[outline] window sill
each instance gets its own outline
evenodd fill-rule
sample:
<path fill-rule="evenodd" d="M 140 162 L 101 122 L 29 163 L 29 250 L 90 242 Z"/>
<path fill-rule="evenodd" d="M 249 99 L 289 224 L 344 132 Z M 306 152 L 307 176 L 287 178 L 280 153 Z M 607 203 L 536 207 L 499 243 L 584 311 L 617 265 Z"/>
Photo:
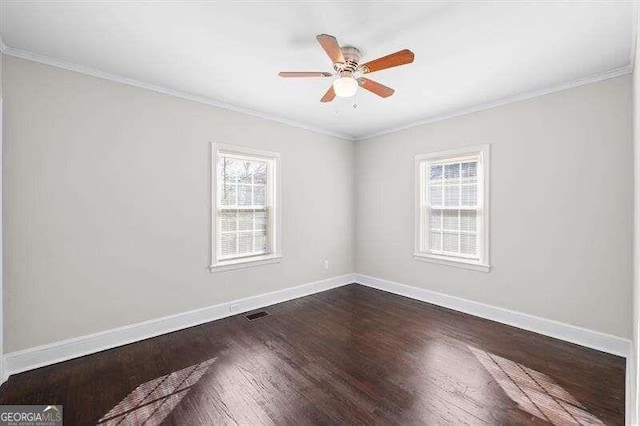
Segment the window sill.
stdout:
<path fill-rule="evenodd" d="M 416 260 L 438 264 L 457 267 L 467 269 L 484 272 L 490 272 L 491 267 L 487 264 L 484 264 L 474 260 L 458 259 L 454 259 L 446 257 L 436 255 L 432 255 L 421 253 L 415 253 L 414 257 Z"/>
<path fill-rule="evenodd" d="M 267 256 L 261 256 L 253 258 L 225 261 L 219 262 L 209 267 L 210 272 L 218 272 L 239 269 L 254 267 L 268 264 L 279 263 L 285 258 L 280 255 L 269 255 Z"/>

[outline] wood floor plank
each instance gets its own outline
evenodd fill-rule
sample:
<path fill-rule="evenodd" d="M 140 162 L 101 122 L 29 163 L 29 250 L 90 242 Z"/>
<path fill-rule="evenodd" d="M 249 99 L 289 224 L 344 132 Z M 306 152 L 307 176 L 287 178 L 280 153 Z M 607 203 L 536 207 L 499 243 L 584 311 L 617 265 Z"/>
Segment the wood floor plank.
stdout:
<path fill-rule="evenodd" d="M 363 286 L 354 284 L 268 307 L 269 316 L 249 322 L 239 315 L 13 376 L 0 389 L 0 404 L 64 404 L 65 424 L 173 424 L 177 425 L 260 424 L 471 424 L 475 425 L 582 424 L 624 425 L 625 359 Z"/>

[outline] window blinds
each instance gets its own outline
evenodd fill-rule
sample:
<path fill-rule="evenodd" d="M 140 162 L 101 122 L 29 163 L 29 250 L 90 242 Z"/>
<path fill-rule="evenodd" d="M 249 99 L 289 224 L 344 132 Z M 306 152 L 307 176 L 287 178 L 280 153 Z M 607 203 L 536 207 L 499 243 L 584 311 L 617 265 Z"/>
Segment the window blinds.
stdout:
<path fill-rule="evenodd" d="M 481 209 L 479 207 L 479 191 L 478 172 L 479 156 L 442 161 L 427 162 L 423 163 L 422 183 L 421 187 L 424 192 L 422 197 L 423 203 L 421 207 L 422 215 L 422 225 L 421 252 L 474 259 L 479 259 L 479 230 Z"/>
<path fill-rule="evenodd" d="M 270 189 L 271 162 L 267 160 L 220 153 L 218 158 L 217 171 L 218 175 L 217 208 L 218 223 L 217 227 L 218 249 L 218 260 L 225 260 L 264 255 L 271 252 L 269 241 L 270 226 L 271 222 L 269 204 L 272 197 Z"/>

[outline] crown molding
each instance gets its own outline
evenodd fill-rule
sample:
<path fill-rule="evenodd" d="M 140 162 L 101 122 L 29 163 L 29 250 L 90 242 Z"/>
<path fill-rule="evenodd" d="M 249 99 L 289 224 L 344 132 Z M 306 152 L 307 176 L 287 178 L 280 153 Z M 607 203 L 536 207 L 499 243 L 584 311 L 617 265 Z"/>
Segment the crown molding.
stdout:
<path fill-rule="evenodd" d="M 177 90 L 153 84 L 148 83 L 118 75 L 109 73 L 89 67 L 67 62 L 43 55 L 6 46 L 2 43 L 0 47 L 5 55 L 27 60 L 71 71 L 96 77 L 127 85 L 133 86 L 176 97 L 223 109 L 240 113 L 318 133 L 352 141 L 356 140 L 350 135 L 336 132 L 326 129 L 310 126 L 296 121 L 290 120 L 277 116 L 226 103 L 205 97 L 191 94 Z"/>
<path fill-rule="evenodd" d="M 212 99 L 183 92 L 169 88 L 147 83 L 76 64 L 70 63 L 43 55 L 6 46 L 0 38 L 0 52 L 6 55 L 60 68 L 116 82 L 141 88 L 207 105 L 232 111 L 331 136 L 350 141 L 361 141 L 407 129 L 462 116 L 537 97 L 633 73 L 634 47 L 630 56 L 631 63 L 626 66 L 543 89 L 507 97 L 472 107 L 459 109 L 452 112 L 432 116 L 410 123 L 361 136 L 354 136 L 312 126 L 273 115 L 237 106 Z M 637 25 L 634 25 L 632 32 L 635 38 Z"/>
<path fill-rule="evenodd" d="M 396 127 L 389 128 L 384 130 L 356 138 L 355 141 L 362 141 L 391 133 L 445 120 L 470 114 L 525 100 L 538 97 L 573 88 L 605 80 L 625 75 L 632 73 L 632 65 L 629 65 L 602 73 L 597 74 L 547 88 L 507 97 L 494 101 L 468 108 L 464 108 L 453 112 L 437 115 Z"/>

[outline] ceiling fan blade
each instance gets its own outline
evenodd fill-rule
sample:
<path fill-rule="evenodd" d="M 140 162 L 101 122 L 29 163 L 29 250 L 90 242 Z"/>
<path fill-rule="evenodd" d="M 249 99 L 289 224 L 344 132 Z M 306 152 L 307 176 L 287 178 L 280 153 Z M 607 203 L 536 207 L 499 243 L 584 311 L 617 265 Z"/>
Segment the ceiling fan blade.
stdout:
<path fill-rule="evenodd" d="M 326 102 L 330 102 L 334 99 L 336 95 L 332 85 L 327 91 L 321 99 L 321 102 L 326 103 Z"/>
<path fill-rule="evenodd" d="M 405 49 L 395 53 L 373 60 L 361 65 L 360 69 L 362 73 L 369 73 L 406 64 L 412 63 L 414 60 L 414 53 L 407 49 Z"/>
<path fill-rule="evenodd" d="M 321 77 L 331 77 L 333 74 L 329 72 L 280 72 L 277 74 L 281 77 L 288 78 Z"/>
<path fill-rule="evenodd" d="M 358 82 L 359 86 L 375 94 L 384 98 L 388 97 L 394 94 L 394 89 L 390 88 L 372 80 L 363 77 L 359 77 Z"/>
<path fill-rule="evenodd" d="M 325 34 L 319 34 L 316 38 L 329 57 L 333 63 L 346 63 L 340 47 L 335 37 Z"/>

